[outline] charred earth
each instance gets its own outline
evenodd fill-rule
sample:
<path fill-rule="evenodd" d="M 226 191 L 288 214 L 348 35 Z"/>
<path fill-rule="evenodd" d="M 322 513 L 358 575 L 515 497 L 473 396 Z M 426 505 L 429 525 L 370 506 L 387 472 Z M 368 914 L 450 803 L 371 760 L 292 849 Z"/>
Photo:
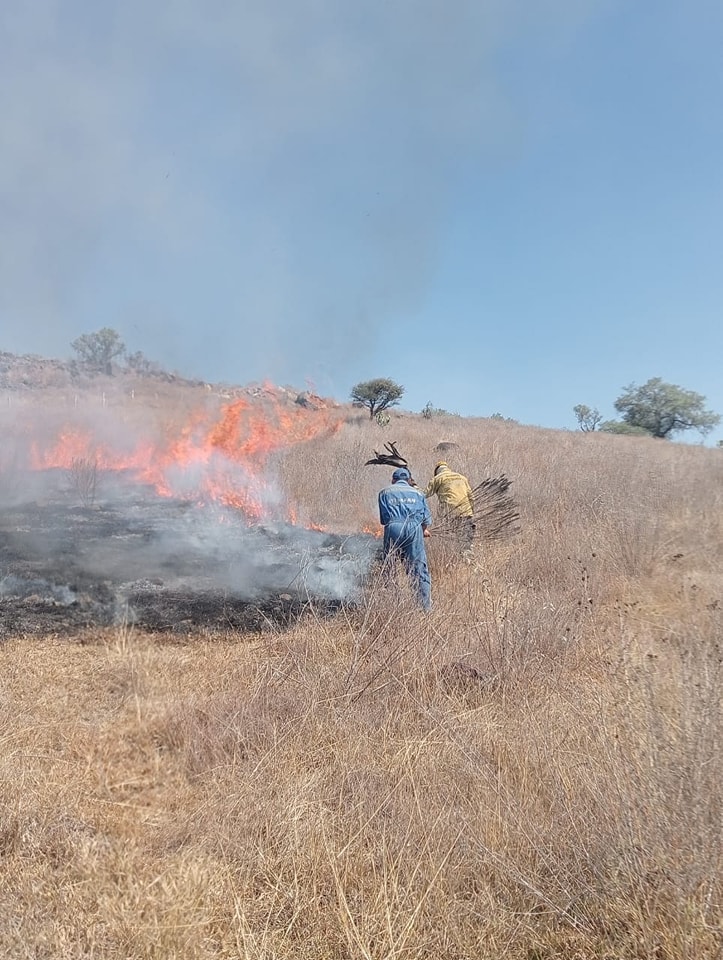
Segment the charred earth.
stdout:
<path fill-rule="evenodd" d="M 379 545 L 373 536 L 328 534 L 289 524 L 249 524 L 238 511 L 160 496 L 151 488 L 120 482 L 102 501 L 85 506 L 59 483 L 57 492 L 30 500 L 16 495 L 13 504 L 0 509 L 0 639 L 16 635 L 73 634 L 94 626 L 131 623 L 150 631 L 255 631 L 271 624 L 287 624 L 312 607 L 317 614 L 330 612 L 356 600 Z"/>

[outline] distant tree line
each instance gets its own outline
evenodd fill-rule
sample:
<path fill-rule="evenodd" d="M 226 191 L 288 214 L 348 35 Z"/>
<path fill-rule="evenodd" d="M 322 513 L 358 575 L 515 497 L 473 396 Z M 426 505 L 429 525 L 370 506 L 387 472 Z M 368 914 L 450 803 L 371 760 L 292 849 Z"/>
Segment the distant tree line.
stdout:
<path fill-rule="evenodd" d="M 622 417 L 618 420 L 604 420 L 598 409 L 579 403 L 573 409 L 579 428 L 585 432 L 600 431 L 610 433 L 646 436 L 665 439 L 694 429 L 705 436 L 721 422 L 721 416 L 706 408 L 703 395 L 655 377 L 639 386 L 634 383 L 628 385 L 613 404 Z M 112 375 L 116 364 L 124 361 L 123 369 L 143 375 L 163 373 L 160 365 L 150 360 L 140 350 L 130 354 L 118 332 L 108 326 L 94 332 L 83 334 L 70 343 L 77 357 L 75 363 L 88 373 Z M 376 378 L 358 383 L 352 388 L 350 398 L 355 405 L 367 408 L 370 417 L 383 425 L 389 421 L 386 411 L 399 403 L 404 393 L 404 387 L 389 378 Z M 428 403 L 422 410 L 422 416 L 428 419 L 449 413 Z M 509 419 L 493 413 L 492 419 Z"/>
<path fill-rule="evenodd" d="M 664 381 L 656 376 L 640 386 L 633 383 L 624 388 L 622 394 L 614 401 L 614 407 L 621 415 L 621 419 L 604 421 L 599 411 L 584 404 L 579 404 L 572 408 L 580 429 L 586 432 L 598 430 L 609 433 L 648 436 L 661 439 L 667 439 L 693 429 L 705 436 L 720 423 L 721 416 L 705 408 L 706 397 L 698 393 Z"/>
<path fill-rule="evenodd" d="M 126 346 L 117 331 L 107 326 L 95 332 L 83 334 L 70 343 L 76 355 L 75 363 L 87 373 L 113 375 L 115 365 L 124 360 L 123 369 L 142 375 L 152 375 L 162 372 L 161 365 L 147 358 L 140 350 L 129 354 Z"/>
<path fill-rule="evenodd" d="M 721 422 L 721 416 L 705 407 L 706 399 L 703 395 L 655 377 L 640 385 L 633 383 L 625 387 L 613 404 L 620 416 L 617 420 L 605 420 L 598 409 L 584 404 L 577 404 L 573 409 L 579 428 L 585 432 L 599 431 L 609 433 L 645 436 L 667 439 L 691 430 L 697 431 L 705 436 Z M 355 405 L 368 408 L 370 419 L 389 421 L 384 411 L 398 404 L 404 393 L 404 387 L 389 378 L 378 378 L 356 384 L 351 391 L 350 398 Z M 449 415 L 447 410 L 433 405 L 430 400 L 420 412 L 425 419 Z M 490 419 L 517 422 L 495 412 Z"/>

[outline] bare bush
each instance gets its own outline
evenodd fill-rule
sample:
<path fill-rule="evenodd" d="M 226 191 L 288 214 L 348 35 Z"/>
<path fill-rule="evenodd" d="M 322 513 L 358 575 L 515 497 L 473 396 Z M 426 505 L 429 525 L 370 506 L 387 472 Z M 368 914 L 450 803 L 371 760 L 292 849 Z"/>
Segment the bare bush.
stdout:
<path fill-rule="evenodd" d="M 72 460 L 70 470 L 70 478 L 72 487 L 79 497 L 83 506 L 88 507 L 93 505 L 96 497 L 98 481 L 98 465 L 96 457 L 77 457 Z"/>

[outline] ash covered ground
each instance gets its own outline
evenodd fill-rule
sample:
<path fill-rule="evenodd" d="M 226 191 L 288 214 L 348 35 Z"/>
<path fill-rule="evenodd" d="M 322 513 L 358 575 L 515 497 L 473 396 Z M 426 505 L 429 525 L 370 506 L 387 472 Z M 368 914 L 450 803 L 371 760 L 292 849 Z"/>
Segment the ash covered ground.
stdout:
<path fill-rule="evenodd" d="M 104 479 L 104 499 L 84 506 L 59 478 L 50 493 L 46 476 L 39 497 L 33 475 L 16 484 L 11 504 L 0 508 L 0 638 L 26 634 L 72 634 L 89 627 L 129 622 L 149 630 L 181 632 L 205 628 L 211 631 L 251 631 L 296 620 L 311 604 L 317 612 L 330 612 L 358 598 L 363 582 L 378 551 L 378 542 L 372 536 L 328 534 L 282 523 L 251 525 L 236 511 L 158 496 L 153 489 L 119 481 L 112 486 Z"/>

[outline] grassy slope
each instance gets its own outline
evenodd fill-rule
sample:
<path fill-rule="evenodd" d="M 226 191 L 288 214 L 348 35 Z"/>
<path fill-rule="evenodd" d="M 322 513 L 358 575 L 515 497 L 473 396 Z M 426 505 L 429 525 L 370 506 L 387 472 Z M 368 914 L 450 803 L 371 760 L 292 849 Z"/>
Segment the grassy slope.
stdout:
<path fill-rule="evenodd" d="M 461 444 L 457 465 L 476 480 L 502 472 L 513 478 L 524 534 L 459 563 L 432 540 L 435 610 L 427 619 L 411 607 L 405 588 L 393 593 L 372 582 L 366 607 L 332 622 L 310 618 L 287 633 L 171 641 L 118 629 L 69 642 L 17 640 L 1 647 L 0 955 L 12 957 L 430 958 L 711 958 L 719 956 L 721 915 L 721 609 L 723 542 L 723 458 L 720 451 L 630 438 L 543 431 L 503 423 L 405 416 L 384 430 L 359 418 L 332 437 L 289 450 L 278 462 L 279 479 L 307 521 L 350 530 L 375 522 L 375 495 L 389 471 L 360 465 L 384 439 L 396 439 L 422 480 L 430 474 L 439 439 Z"/>

